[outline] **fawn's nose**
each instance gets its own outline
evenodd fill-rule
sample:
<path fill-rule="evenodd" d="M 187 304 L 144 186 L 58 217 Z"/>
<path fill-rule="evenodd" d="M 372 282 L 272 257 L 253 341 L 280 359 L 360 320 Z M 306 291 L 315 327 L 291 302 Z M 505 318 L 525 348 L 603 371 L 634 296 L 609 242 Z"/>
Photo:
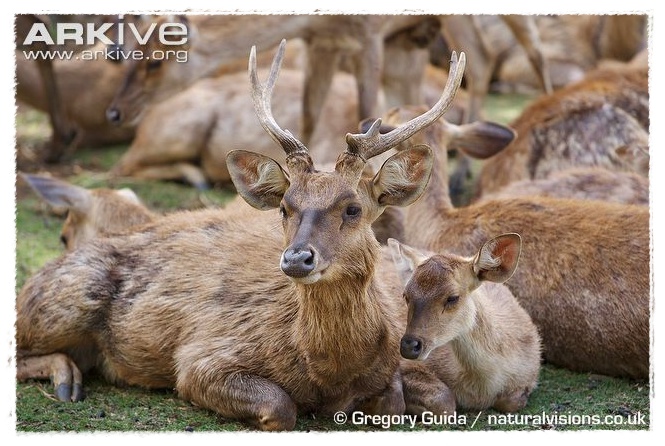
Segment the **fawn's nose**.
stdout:
<path fill-rule="evenodd" d="M 422 351 L 422 342 L 418 339 L 411 336 L 406 335 L 402 337 L 400 345 L 400 352 L 402 356 L 407 359 L 417 359 L 420 355 Z"/>
<path fill-rule="evenodd" d="M 299 278 L 307 277 L 316 267 L 316 256 L 314 250 L 309 247 L 290 247 L 283 252 L 280 265 L 283 272 L 290 277 Z"/>

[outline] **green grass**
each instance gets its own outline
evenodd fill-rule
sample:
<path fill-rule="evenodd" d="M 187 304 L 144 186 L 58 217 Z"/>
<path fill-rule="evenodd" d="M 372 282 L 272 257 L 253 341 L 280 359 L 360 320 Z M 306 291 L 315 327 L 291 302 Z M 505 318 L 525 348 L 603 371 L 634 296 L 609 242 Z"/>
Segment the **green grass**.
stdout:
<path fill-rule="evenodd" d="M 148 391 L 136 388 L 120 388 L 109 385 L 97 376 L 89 376 L 85 382 L 86 400 L 76 403 L 64 403 L 55 401 L 50 383 L 33 381 L 17 385 L 16 430 L 24 432 L 70 431 L 75 432 L 108 431 L 159 431 L 163 432 L 246 431 L 250 429 L 243 424 L 224 419 L 211 411 L 198 408 L 185 401 L 178 399 L 173 391 Z M 647 383 L 575 373 L 545 365 L 541 371 L 539 387 L 533 393 L 526 408 L 511 420 L 494 411 L 474 412 L 460 412 L 455 419 L 458 424 L 424 425 L 418 422 L 416 430 L 488 431 L 493 430 L 550 430 L 563 431 L 586 430 L 644 430 L 649 428 L 649 387 Z M 301 416 L 296 427 L 297 431 L 380 431 L 387 430 L 379 426 L 355 425 L 350 421 L 339 426 L 333 420 L 319 417 Z M 389 428 L 395 431 L 411 430 L 410 425 L 396 425 Z M 543 418 L 543 414 L 551 418 L 541 423 L 535 416 Z"/>
<path fill-rule="evenodd" d="M 210 411 L 199 408 L 178 398 L 172 390 L 151 391 L 135 388 L 119 388 L 105 383 L 99 376 L 85 376 L 84 386 L 88 398 L 78 403 L 64 403 L 54 400 L 52 386 L 47 382 L 31 381 L 16 384 L 16 432 L 98 432 L 121 431 L 139 432 L 154 431 L 165 432 L 248 431 L 246 425 L 224 419 Z M 486 431 L 491 430 L 548 430 L 565 431 L 595 429 L 647 430 L 650 425 L 650 388 L 648 382 L 612 378 L 571 372 L 546 365 L 541 370 L 539 387 L 534 391 L 526 408 L 519 413 L 525 417 L 512 424 L 498 424 L 504 420 L 494 412 L 459 412 L 466 417 L 466 424 L 431 426 L 417 425 L 418 430 Z M 148 206 L 159 212 L 222 205 L 233 195 L 227 190 L 214 189 L 201 194 L 189 186 L 175 183 L 124 180 L 110 183 L 106 173 L 124 150 L 124 145 L 105 149 L 81 150 L 66 162 L 67 180 L 85 187 L 131 187 Z M 53 215 L 32 193 L 23 191 L 17 201 L 16 290 L 46 262 L 63 253 L 58 237 L 63 218 Z M 521 109 L 530 99 L 524 96 L 511 98 L 495 96 L 488 100 L 487 118 L 506 123 L 515 118 Z M 296 427 L 296 431 L 382 431 L 382 427 L 351 424 L 336 425 L 333 420 L 319 417 L 301 416 Z M 18 132 L 19 142 L 43 137 L 49 133 L 39 128 L 39 119 L 29 113 L 27 123 L 22 120 L 25 115 L 19 113 Z M 566 423 L 566 418 L 542 420 L 525 416 L 559 415 L 601 420 L 599 424 L 580 424 Z M 605 424 L 607 416 L 623 424 Z M 408 426 L 392 426 L 391 430 L 411 430 Z M 644 424 L 628 424 L 628 422 L 644 420 Z"/>

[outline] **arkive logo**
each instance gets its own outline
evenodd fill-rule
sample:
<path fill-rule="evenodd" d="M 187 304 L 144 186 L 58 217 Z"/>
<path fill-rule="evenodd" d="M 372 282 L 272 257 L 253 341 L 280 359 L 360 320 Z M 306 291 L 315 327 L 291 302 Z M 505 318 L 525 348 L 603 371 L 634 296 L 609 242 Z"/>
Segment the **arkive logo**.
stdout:
<path fill-rule="evenodd" d="M 55 27 L 55 36 L 52 36 L 45 23 L 34 23 L 24 40 L 22 45 L 30 45 L 37 42 L 43 42 L 48 45 L 62 45 L 69 42 L 79 45 L 93 45 L 100 42 L 107 45 L 124 44 L 127 36 L 133 37 L 139 44 L 144 45 L 155 34 L 162 45 L 182 45 L 187 43 L 188 37 L 188 31 L 186 25 L 182 23 L 152 23 L 143 31 L 139 30 L 134 23 L 104 23 L 100 24 L 90 23 L 57 23 Z M 116 41 L 114 41 L 105 34 L 110 31 L 117 26 Z"/>

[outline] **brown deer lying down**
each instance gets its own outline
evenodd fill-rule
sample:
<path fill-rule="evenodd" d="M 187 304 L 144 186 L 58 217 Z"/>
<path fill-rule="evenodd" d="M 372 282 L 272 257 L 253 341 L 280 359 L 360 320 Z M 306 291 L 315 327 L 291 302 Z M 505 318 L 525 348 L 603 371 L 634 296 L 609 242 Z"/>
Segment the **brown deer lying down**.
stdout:
<path fill-rule="evenodd" d="M 388 159 L 373 179 L 360 178 L 367 159 L 386 151 L 438 119 L 450 104 L 462 77 L 465 57 L 453 58 L 450 79 L 438 103 L 431 110 L 387 134 L 379 135 L 379 121 L 365 134 L 347 134 L 347 149 L 339 158 L 334 172 L 316 171 L 304 145 L 276 124 L 271 112 L 270 98 L 280 65 L 283 43 L 265 85 L 257 80 L 254 48 L 250 55 L 250 72 L 256 109 L 262 126 L 287 153 L 288 175 L 274 160 L 252 152 L 234 151 L 227 158 L 235 186 L 250 205 L 269 212 L 246 211 L 225 215 L 224 211 L 212 210 L 171 214 L 130 234 L 95 240 L 50 263 L 27 281 L 17 298 L 17 379 L 53 377 L 57 399 L 79 401 L 83 396 L 82 373 L 96 365 L 109 381 L 152 388 L 175 388 L 180 397 L 228 418 L 243 420 L 263 430 L 293 429 L 298 413 L 316 412 L 323 415 L 358 409 L 368 413 L 395 414 L 406 410 L 399 366 L 399 350 L 401 299 L 385 292 L 387 279 L 375 276 L 380 250 L 370 226 L 386 206 L 407 206 L 419 197 L 431 172 L 431 150 L 422 147 L 405 150 Z"/>
<path fill-rule="evenodd" d="M 474 257 L 466 258 L 446 253 L 431 255 L 400 243 L 393 239 L 389 240 L 396 266 L 400 273 L 405 286 L 404 294 L 409 310 L 406 330 L 401 342 L 400 350 L 403 357 L 425 362 L 443 382 L 449 385 L 455 397 L 458 407 L 477 410 L 492 408 L 505 412 L 516 412 L 524 407 L 531 392 L 537 385 L 541 356 L 538 331 L 528 315 L 503 283 L 509 279 L 517 266 L 522 243 L 518 234 L 504 234 L 485 243 Z"/>
<path fill-rule="evenodd" d="M 56 162 L 68 151 L 74 150 L 78 147 L 93 147 L 130 142 L 134 135 L 134 128 L 130 126 L 119 127 L 108 122 L 106 118 L 106 110 L 122 80 L 124 68 L 120 60 L 114 60 L 109 56 L 101 56 L 112 49 L 103 43 L 85 47 L 86 51 L 98 57 L 83 57 L 79 55 L 70 58 L 34 60 L 28 60 L 23 49 L 32 50 L 50 50 L 63 48 L 47 46 L 42 42 L 38 42 L 27 48 L 20 48 L 15 51 L 16 61 L 16 99 L 22 103 L 49 114 L 55 138 L 65 122 L 71 135 L 66 134 L 66 146 L 53 153 L 47 161 Z M 128 41 L 130 34 L 126 21 L 137 27 L 143 19 L 139 16 L 125 15 L 120 18 L 113 15 L 97 15 L 78 19 L 86 22 L 107 23 L 115 23 L 113 29 L 118 30 L 119 23 L 123 23 L 125 32 L 123 38 Z M 46 80 L 43 64 L 48 62 L 50 74 Z M 17 26 L 29 15 L 17 15 Z M 117 43 L 119 36 L 116 35 L 106 36 Z M 54 108 L 53 100 L 60 100 L 59 107 Z M 81 50 L 83 45 L 75 45 L 75 51 Z M 52 22 L 48 26 L 56 26 Z"/>
<path fill-rule="evenodd" d="M 73 250 L 89 240 L 104 235 L 119 233 L 130 227 L 138 226 L 155 220 L 158 216 L 145 207 L 131 189 L 124 189 L 116 190 L 103 188 L 93 189 L 88 189 L 71 184 L 64 181 L 49 177 L 21 173 L 20 175 L 42 199 L 54 208 L 67 213 L 60 237 L 67 250 Z"/>
<path fill-rule="evenodd" d="M 230 178 L 226 163 L 227 152 L 240 147 L 252 147 L 255 151 L 282 161 L 285 154 L 257 124 L 245 71 L 199 81 L 191 87 L 149 109 L 138 126 L 135 139 L 112 170 L 113 175 L 162 180 L 183 180 L 200 188 L 205 188 L 212 183 L 230 184 Z M 343 135 L 357 128 L 355 84 L 353 77 L 344 73 L 337 73 L 331 83 L 331 90 L 321 112 L 322 118 L 328 125 L 318 127 L 311 138 L 312 142 L 310 149 L 316 154 L 318 163 L 334 162 L 336 157 L 335 147 L 343 143 Z M 282 70 L 280 74 L 280 84 L 276 87 L 274 101 L 274 113 L 284 117 L 284 127 L 300 135 L 304 73 L 297 70 Z M 267 70 L 258 70 L 261 75 L 267 75 Z"/>
<path fill-rule="evenodd" d="M 583 81 L 573 84 L 550 95 L 541 97 L 525 109 L 511 125 L 516 131 L 518 136 L 510 146 L 484 163 L 478 178 L 476 193 L 478 197 L 486 193 L 492 193 L 511 182 L 526 179 L 541 179 L 564 169 L 596 166 L 616 170 L 636 172 L 648 177 L 649 161 L 649 113 L 648 70 L 629 68 L 599 70 L 589 73 Z"/>
<path fill-rule="evenodd" d="M 590 371 L 608 375 L 647 378 L 649 370 L 650 326 L 650 256 L 649 209 L 644 206 L 609 203 L 601 201 L 528 197 L 496 199 L 460 208 L 453 207 L 446 187 L 448 174 L 446 146 L 454 142 L 461 149 L 482 151 L 478 144 L 483 140 L 475 127 L 458 127 L 440 120 L 437 124 L 426 129 L 410 139 L 409 144 L 424 143 L 433 148 L 437 161 L 429 183 L 421 199 L 405 210 L 405 244 L 436 252 L 444 250 L 465 256 L 472 255 L 480 244 L 494 235 L 513 231 L 520 234 L 523 241 L 521 258 L 522 266 L 506 284 L 529 314 L 541 332 L 545 361 L 577 371 Z M 419 110 L 402 108 L 386 118 L 387 124 L 397 124 L 408 119 Z M 500 126 L 495 126 L 495 134 L 500 135 Z"/>
<path fill-rule="evenodd" d="M 479 202 L 491 201 L 500 198 L 510 198 L 528 196 L 542 196 L 560 198 L 569 198 L 606 201 L 627 204 L 649 205 L 649 179 L 638 173 L 611 170 L 598 167 L 590 168 L 573 168 L 553 173 L 547 178 L 535 180 L 524 180 L 513 182 L 493 193 L 483 195 Z"/>

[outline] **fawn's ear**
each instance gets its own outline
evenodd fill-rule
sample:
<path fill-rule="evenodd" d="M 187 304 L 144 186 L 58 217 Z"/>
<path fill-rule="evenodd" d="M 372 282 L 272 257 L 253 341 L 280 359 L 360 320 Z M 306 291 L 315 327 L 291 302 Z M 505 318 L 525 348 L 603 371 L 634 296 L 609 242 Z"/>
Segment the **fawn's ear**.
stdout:
<path fill-rule="evenodd" d="M 131 202 L 139 205 L 143 205 L 142 201 L 141 201 L 133 190 L 129 188 L 123 188 L 116 191 L 118 195 L 126 199 Z"/>
<path fill-rule="evenodd" d="M 486 242 L 481 248 L 473 261 L 473 270 L 480 281 L 485 280 L 500 283 L 507 281 L 512 275 L 516 269 L 521 251 L 521 238 L 518 234 L 510 233 L 498 236 Z"/>
<path fill-rule="evenodd" d="M 406 206 L 417 200 L 425 189 L 431 174 L 433 163 L 433 157 L 431 149 L 423 144 L 399 152 L 387 159 L 373 179 L 372 192 L 374 198 L 380 206 Z"/>
<path fill-rule="evenodd" d="M 84 188 L 53 178 L 21 173 L 20 175 L 41 198 L 51 206 L 59 213 L 64 213 L 65 210 L 71 210 L 85 215 L 89 210 L 92 204 L 92 199 L 91 192 Z"/>
<path fill-rule="evenodd" d="M 229 173 L 238 193 L 249 204 L 257 209 L 264 210 L 279 207 L 282 197 L 290 185 L 287 174 L 276 161 L 263 155 L 242 150 L 235 150 L 228 153 L 226 160 Z"/>
<path fill-rule="evenodd" d="M 428 256 L 424 253 L 407 245 L 405 245 L 390 237 L 387 241 L 388 246 L 390 250 L 395 267 L 403 284 L 406 285 L 409 281 L 418 265 L 427 260 Z"/>

